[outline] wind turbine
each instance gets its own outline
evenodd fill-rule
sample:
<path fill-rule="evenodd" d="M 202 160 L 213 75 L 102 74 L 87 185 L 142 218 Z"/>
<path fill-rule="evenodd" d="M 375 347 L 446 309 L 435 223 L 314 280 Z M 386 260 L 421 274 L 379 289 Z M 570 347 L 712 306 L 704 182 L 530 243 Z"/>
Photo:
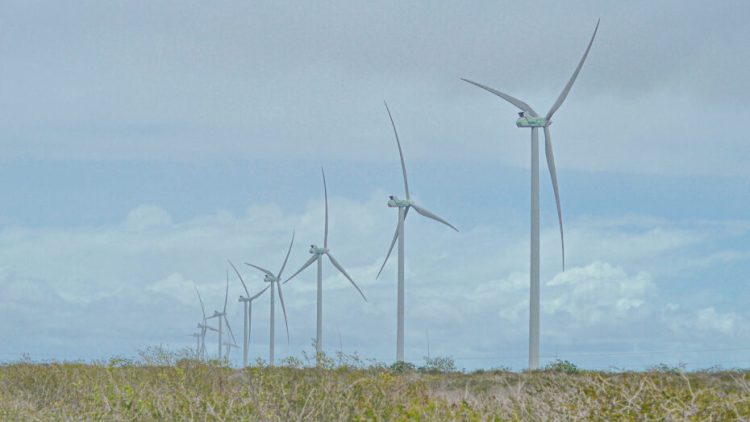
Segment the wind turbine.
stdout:
<path fill-rule="evenodd" d="M 195 353 L 196 359 L 199 359 L 200 355 L 201 336 L 201 332 L 195 332 L 197 333 L 192 333 L 187 336 L 190 336 L 196 338 L 196 344 Z"/>
<path fill-rule="evenodd" d="M 444 224 L 458 232 L 458 229 L 442 218 L 418 205 L 411 198 L 407 178 L 405 163 L 403 154 L 395 124 L 387 104 L 388 103 L 384 103 L 392 125 L 399 152 L 403 176 L 406 199 L 400 199 L 394 195 L 390 196 L 387 205 L 392 208 L 398 208 L 398 225 L 386 257 L 376 277 L 377 279 L 382 272 L 387 262 L 397 240 L 398 240 L 398 291 L 397 314 L 397 346 L 396 348 L 397 362 L 404 362 L 404 222 L 410 208 L 412 208 L 421 215 Z"/>
<path fill-rule="evenodd" d="M 200 330 L 200 339 L 199 358 L 203 359 L 205 355 L 205 337 L 208 330 L 215 331 L 219 331 L 214 328 L 207 325 L 207 319 L 204 304 L 200 294 L 196 286 L 195 290 L 199 299 L 201 305 L 202 315 L 203 317 L 202 322 L 197 325 Z"/>
<path fill-rule="evenodd" d="M 248 362 L 249 345 L 249 341 L 251 330 L 252 302 L 263 294 L 267 290 L 272 286 L 268 286 L 255 295 L 251 297 L 242 277 L 237 269 L 230 260 L 228 261 L 234 270 L 242 284 L 247 296 L 240 295 L 239 300 L 243 304 L 244 312 L 244 324 L 243 347 L 243 366 L 247 366 Z"/>
<path fill-rule="evenodd" d="M 230 356 L 231 348 L 239 348 L 239 346 L 235 343 L 234 343 L 226 341 L 223 343 L 225 347 L 226 345 L 226 354 L 225 358 L 227 362 L 230 362 Z"/>
<path fill-rule="evenodd" d="M 515 125 L 522 128 L 531 128 L 531 234 L 530 293 L 529 356 L 529 369 L 534 370 L 539 368 L 540 328 L 540 261 L 539 202 L 539 161 L 538 128 L 544 129 L 546 159 L 552 182 L 556 204 L 560 231 L 562 250 L 562 267 L 564 272 L 564 239 L 561 208 L 553 150 L 549 127 L 552 117 L 565 100 L 585 61 L 595 38 L 599 25 L 599 20 L 585 51 L 579 63 L 568 82 L 553 105 L 544 117 L 540 117 L 527 103 L 500 91 L 467 79 L 462 80 L 488 91 L 504 99 L 521 110 Z"/>
<path fill-rule="evenodd" d="M 360 289 L 337 260 L 333 256 L 328 248 L 328 210 L 327 189 L 325 176 L 323 168 L 321 168 L 324 190 L 325 212 L 325 227 L 323 248 L 319 247 L 314 244 L 310 246 L 309 252 L 312 256 L 302 267 L 283 283 L 288 282 L 304 270 L 314 262 L 317 262 L 317 309 L 316 332 L 316 361 L 319 365 L 322 355 L 322 271 L 323 255 L 327 256 L 330 261 L 337 270 L 346 277 L 363 298 L 366 302 L 368 300 Z"/>
<path fill-rule="evenodd" d="M 289 333 L 287 317 L 281 286 L 281 276 L 284 270 L 288 260 L 294 240 L 294 232 L 285 258 L 279 272 L 275 275 L 270 271 L 262 267 L 249 263 L 246 264 L 265 273 L 264 279 L 269 285 L 266 289 L 270 288 L 271 295 L 270 298 L 270 324 L 269 357 L 269 365 L 274 366 L 275 326 L 275 292 L 273 286 L 276 284 L 283 313 L 286 327 L 287 338 L 289 342 Z M 260 293 L 252 298 L 256 298 L 265 291 L 265 289 Z"/>
<path fill-rule="evenodd" d="M 228 299 L 228 295 L 229 281 L 228 272 L 227 270 L 226 281 L 226 288 L 224 306 L 221 312 L 215 310 L 213 315 L 207 318 L 209 319 L 214 318 L 218 318 L 219 323 L 218 326 L 218 358 L 221 359 L 222 357 L 222 346 L 223 322 L 227 323 L 226 324 L 233 342 L 236 343 L 235 337 L 234 336 L 226 314 Z"/>

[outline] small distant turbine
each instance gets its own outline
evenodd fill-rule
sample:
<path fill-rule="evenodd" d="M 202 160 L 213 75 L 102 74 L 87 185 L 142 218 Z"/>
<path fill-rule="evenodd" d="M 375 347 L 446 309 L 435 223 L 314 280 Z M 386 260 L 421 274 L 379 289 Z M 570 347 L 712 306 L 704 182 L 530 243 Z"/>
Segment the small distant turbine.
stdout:
<path fill-rule="evenodd" d="M 245 264 L 257 269 L 265 273 L 264 279 L 269 285 L 266 289 L 270 288 L 271 295 L 270 298 L 270 314 L 269 365 L 274 366 L 275 339 L 275 291 L 273 287 L 275 283 L 278 293 L 284 317 L 288 342 L 290 338 L 289 333 L 287 316 L 281 286 L 281 278 L 289 257 L 294 240 L 294 232 L 285 258 L 279 272 L 275 275 L 270 271 L 262 267 L 249 263 Z M 254 299 L 265 291 L 265 289 L 260 293 L 252 298 Z"/>
<path fill-rule="evenodd" d="M 247 296 L 240 295 L 239 302 L 243 303 L 244 313 L 244 324 L 243 347 L 243 365 L 245 368 L 248 364 L 249 340 L 251 332 L 252 302 L 263 294 L 267 290 L 272 286 L 268 286 L 255 295 L 251 297 L 243 279 L 239 272 L 232 262 L 228 261 L 240 280 Z"/>
<path fill-rule="evenodd" d="M 588 45 L 576 69 L 554 104 L 544 117 L 540 117 L 527 103 L 500 91 L 467 79 L 462 80 L 492 93 L 507 101 L 521 110 L 519 117 L 515 122 L 518 127 L 531 129 L 531 197 L 530 298 L 529 351 L 529 369 L 534 370 L 539 368 L 540 326 L 540 246 L 539 211 L 539 184 L 538 129 L 542 127 L 545 137 L 545 149 L 547 163 L 552 182 L 556 204 L 560 231 L 562 250 L 562 267 L 564 271 L 565 263 L 563 225 L 554 157 L 549 127 L 553 115 L 565 100 L 585 61 L 595 38 L 599 25 L 598 20 L 596 26 Z"/>
<path fill-rule="evenodd" d="M 205 337 L 208 330 L 219 332 L 216 328 L 211 327 L 207 325 L 207 319 L 204 304 L 200 294 L 196 286 L 195 290 L 199 299 L 201 307 L 203 317 L 202 322 L 197 325 L 200 330 L 200 339 L 199 358 L 202 359 L 205 357 Z"/>
<path fill-rule="evenodd" d="M 236 344 L 231 342 L 226 342 L 226 341 L 223 343 L 225 347 L 226 345 L 226 353 L 225 358 L 227 362 L 230 362 L 230 356 L 231 348 L 238 348 L 240 347 Z"/>
<path fill-rule="evenodd" d="M 398 240 L 398 292 L 397 315 L 397 356 L 396 360 L 399 362 L 404 362 L 404 246 L 404 222 L 410 208 L 412 208 L 421 215 L 439 222 L 449 227 L 458 232 L 458 229 L 437 215 L 416 204 L 411 198 L 407 178 L 405 163 L 403 154 L 395 124 L 386 102 L 385 106 L 392 124 L 399 152 L 403 176 L 406 199 L 400 199 L 394 195 L 390 196 L 387 205 L 392 208 L 398 208 L 398 225 L 386 257 L 376 277 L 377 278 L 382 272 L 387 262 L 397 240 Z"/>
<path fill-rule="evenodd" d="M 354 287 L 358 291 L 365 301 L 367 301 L 366 297 L 360 289 L 337 260 L 333 256 L 328 248 L 328 210 L 327 189 L 325 175 L 323 169 L 321 168 L 324 190 L 325 214 L 325 226 L 323 247 L 321 248 L 315 245 L 311 245 L 309 251 L 313 256 L 296 272 L 283 283 L 288 282 L 304 270 L 314 262 L 317 262 L 317 310 L 316 333 L 316 362 L 319 363 L 322 356 L 322 266 L 322 256 L 326 255 L 332 264 Z"/>
<path fill-rule="evenodd" d="M 214 314 L 207 319 L 218 318 L 218 356 L 220 360 L 222 356 L 222 345 L 223 323 L 226 323 L 227 329 L 228 329 L 233 342 L 236 343 L 231 327 L 227 318 L 228 291 L 229 285 L 229 281 L 228 272 L 227 270 L 226 281 L 226 288 L 224 306 L 222 312 L 214 311 Z"/>

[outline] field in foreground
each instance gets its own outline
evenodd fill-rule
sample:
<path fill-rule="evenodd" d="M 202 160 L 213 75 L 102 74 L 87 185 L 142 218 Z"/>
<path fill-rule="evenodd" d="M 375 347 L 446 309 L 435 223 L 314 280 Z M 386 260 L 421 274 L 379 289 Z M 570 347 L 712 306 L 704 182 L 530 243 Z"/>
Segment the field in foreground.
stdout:
<path fill-rule="evenodd" d="M 65 363 L 55 364 L 13 363 L 0 366 L 0 420 L 258 420 L 267 421 L 320 420 L 478 420 L 750 420 L 750 371 L 713 371 L 684 373 L 666 368 L 643 372 L 583 372 L 564 367 L 530 373 L 495 371 L 466 374 L 391 369 L 384 367 L 357 368 L 345 365 L 324 369 L 289 366 L 272 368 L 260 366 L 241 370 L 183 359 L 173 365 L 157 366 L 118 361 L 97 365 Z"/>

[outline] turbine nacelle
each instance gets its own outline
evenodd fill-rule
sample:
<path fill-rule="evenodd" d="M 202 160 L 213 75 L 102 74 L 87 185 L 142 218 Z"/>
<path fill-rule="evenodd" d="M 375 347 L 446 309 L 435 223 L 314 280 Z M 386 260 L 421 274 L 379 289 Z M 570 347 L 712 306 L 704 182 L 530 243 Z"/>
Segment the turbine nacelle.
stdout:
<path fill-rule="evenodd" d="M 277 281 L 277 278 L 268 274 L 265 274 L 264 278 L 264 282 L 271 283 Z"/>
<path fill-rule="evenodd" d="M 544 127 L 548 126 L 552 123 L 544 117 L 537 117 L 527 116 L 525 112 L 519 112 L 519 117 L 516 121 L 517 127 L 521 128 L 525 128 Z"/>
<path fill-rule="evenodd" d="M 314 255 L 318 255 L 318 256 L 326 254 L 329 250 L 330 249 L 325 248 L 321 248 L 313 244 L 310 247 L 309 253 Z"/>
<path fill-rule="evenodd" d="M 392 195 L 390 197 L 389 195 L 389 200 L 387 203 L 388 207 L 397 208 L 405 208 L 410 206 L 413 205 L 412 201 L 407 199 L 400 199 L 396 196 Z"/>

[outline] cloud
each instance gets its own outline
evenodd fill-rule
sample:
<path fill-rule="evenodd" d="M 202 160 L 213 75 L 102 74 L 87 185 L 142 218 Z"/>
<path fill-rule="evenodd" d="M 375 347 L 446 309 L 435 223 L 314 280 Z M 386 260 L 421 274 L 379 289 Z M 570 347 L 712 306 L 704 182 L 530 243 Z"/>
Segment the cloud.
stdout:
<path fill-rule="evenodd" d="M 321 241 L 323 226 L 322 200 L 313 200 L 297 212 L 290 212 L 275 204 L 255 204 L 239 215 L 221 210 L 180 221 L 170 220 L 168 212 L 156 206 L 137 206 L 119 222 L 99 227 L 37 228 L 7 227 L 0 231 L 0 262 L 6 263 L 0 278 L 0 329 L 17 330 L 12 321 L 22 321 L 32 335 L 11 350 L 69 354 L 84 357 L 123 354 L 156 342 L 186 348 L 193 343 L 188 335 L 200 319 L 200 309 L 193 287 L 199 287 L 209 313 L 223 305 L 228 258 L 237 264 L 252 292 L 263 288 L 262 274 L 240 264 L 249 261 L 272 269 L 280 267 L 294 226 L 297 234 L 286 274 L 291 275 L 309 256 L 306 245 Z M 722 248 L 723 239 L 743 239 L 746 233 L 737 222 L 693 224 L 647 217 L 606 219 L 586 217 L 568 221 L 571 267 L 560 273 L 557 228 L 544 226 L 541 237 L 545 252 L 542 262 L 543 348 L 556 344 L 579 351 L 626 350 L 649 339 L 662 339 L 651 347 L 669 348 L 686 342 L 706 348 L 719 336 L 736 335 L 739 342 L 747 333 L 740 330 L 745 308 L 720 309 L 705 300 L 697 308 L 689 293 L 672 292 L 670 283 L 696 271 L 706 274 L 743 254 L 738 248 Z M 528 233 L 512 221 L 500 219 L 497 225 L 468 227 L 458 234 L 417 215 L 407 225 L 406 299 L 407 355 L 416 360 L 423 352 L 424 332 L 429 330 L 433 351 L 485 366 L 480 356 L 497 356 L 497 350 L 506 350 L 505 357 L 525 354 L 528 313 Z M 383 360 L 392 359 L 396 304 L 395 261 L 388 265 L 379 279 L 374 279 L 392 234 L 393 218 L 382 206 L 382 192 L 375 192 L 365 201 L 331 196 L 330 249 L 368 296 L 367 303 L 331 265 L 324 265 L 324 342 L 329 347 L 341 332 L 345 349 Z M 288 346 L 278 344 L 280 354 L 294 354 L 308 347 L 315 330 L 315 271 L 305 271 L 284 287 L 292 341 Z M 266 357 L 269 298 L 265 295 L 254 304 L 253 356 Z M 230 272 L 230 320 L 240 325 L 242 311 L 235 298 L 244 291 Z M 699 267 L 688 263 L 695 258 L 704 259 Z M 522 358 L 505 364 L 523 365 Z"/>

